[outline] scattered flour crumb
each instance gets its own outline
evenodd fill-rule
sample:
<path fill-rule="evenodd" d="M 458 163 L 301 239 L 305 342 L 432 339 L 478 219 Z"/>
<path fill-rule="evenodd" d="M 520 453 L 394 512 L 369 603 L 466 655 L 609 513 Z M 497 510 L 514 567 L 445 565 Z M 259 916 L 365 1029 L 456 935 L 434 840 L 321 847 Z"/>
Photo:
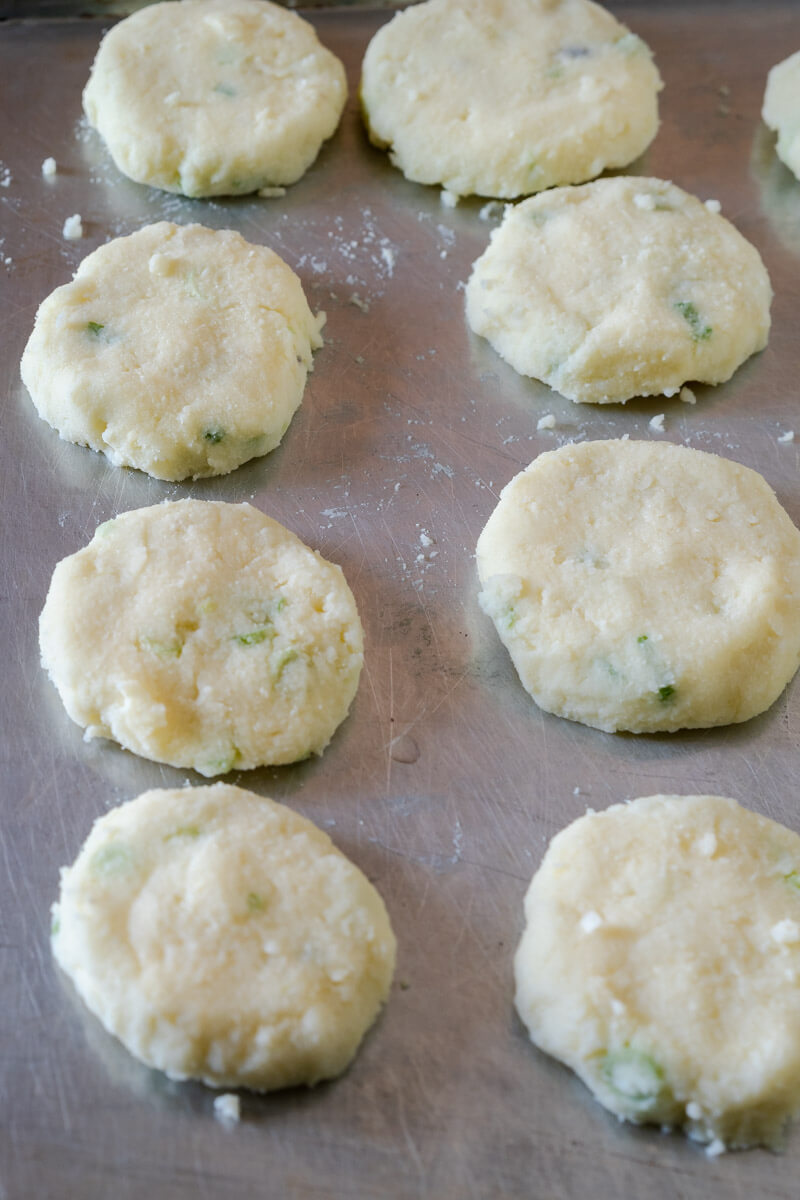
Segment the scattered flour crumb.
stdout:
<path fill-rule="evenodd" d="M 283 196 L 286 194 L 286 188 L 281 186 L 266 186 L 258 190 L 259 197 L 266 198 L 275 198 Z"/>
<path fill-rule="evenodd" d="M 664 432 L 665 413 L 661 413 L 653 417 L 649 422 L 649 427 L 655 432 Z"/>
<path fill-rule="evenodd" d="M 693 1120 L 699 1120 L 702 1116 L 702 1107 L 695 1101 L 690 1101 L 686 1107 L 686 1115 Z"/>
<path fill-rule="evenodd" d="M 82 220 L 80 214 L 75 214 L 65 220 L 62 233 L 65 239 L 72 240 L 77 240 L 83 237 L 83 232 Z"/>
<path fill-rule="evenodd" d="M 501 202 L 496 200 L 491 200 L 482 206 L 478 214 L 481 221 L 486 221 L 498 218 L 502 213 L 505 205 Z"/>
<path fill-rule="evenodd" d="M 656 197 L 650 193 L 636 193 L 633 197 L 633 202 L 636 207 L 645 210 L 654 210 L 656 206 Z"/>
<path fill-rule="evenodd" d="M 706 1148 L 705 1152 L 707 1157 L 717 1157 L 725 1152 L 726 1148 L 723 1142 L 716 1137 Z"/>
<path fill-rule="evenodd" d="M 684 386 L 680 389 L 679 398 L 681 402 L 693 405 L 696 404 L 696 395 L 688 386 Z"/>
<path fill-rule="evenodd" d="M 789 430 L 784 433 L 778 436 L 777 441 L 784 444 L 794 442 L 795 434 L 793 430 Z"/>
<path fill-rule="evenodd" d="M 719 200 L 713 198 L 705 201 L 705 206 L 710 212 L 719 214 L 721 211 L 721 204 Z"/>
<path fill-rule="evenodd" d="M 357 355 L 355 358 L 355 361 L 358 365 L 363 366 L 365 362 L 365 358 L 361 355 Z"/>
<path fill-rule="evenodd" d="M 420 532 L 420 544 L 424 547 L 428 547 L 433 544 L 433 540 L 424 530 Z"/>
<path fill-rule="evenodd" d="M 589 935 L 602 925 L 603 922 L 601 916 L 595 911 L 589 911 L 582 916 L 579 923 L 582 931 Z"/>
<path fill-rule="evenodd" d="M 9 168 L 0 161 L 0 186 L 6 188 L 10 187 L 13 177 Z"/>
<path fill-rule="evenodd" d="M 369 312 L 370 308 L 369 302 L 360 297 L 357 293 L 352 293 L 349 298 L 350 303 L 365 313 Z"/>
<path fill-rule="evenodd" d="M 46 178 L 51 178 L 55 176 L 57 172 L 57 167 L 56 160 L 52 157 L 47 157 L 42 163 L 41 169 L 42 175 Z"/>
<path fill-rule="evenodd" d="M 240 1120 L 241 1105 L 239 1096 L 233 1093 L 225 1093 L 215 1097 L 213 1103 L 214 1115 L 222 1124 L 229 1125 L 237 1124 Z"/>
<path fill-rule="evenodd" d="M 440 199 L 442 206 L 446 208 L 455 208 L 459 202 L 459 195 L 447 189 L 442 189 Z"/>
<path fill-rule="evenodd" d="M 537 422 L 537 430 L 551 429 L 555 427 L 556 423 L 556 418 L 552 413 L 542 416 Z"/>

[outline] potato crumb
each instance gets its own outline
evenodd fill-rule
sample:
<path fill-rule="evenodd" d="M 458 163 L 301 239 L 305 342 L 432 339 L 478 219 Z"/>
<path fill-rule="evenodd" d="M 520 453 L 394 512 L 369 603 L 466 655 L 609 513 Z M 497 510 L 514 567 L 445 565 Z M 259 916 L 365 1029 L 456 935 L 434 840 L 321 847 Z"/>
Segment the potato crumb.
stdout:
<path fill-rule="evenodd" d="M 721 213 L 721 204 L 719 200 L 715 199 L 707 199 L 704 203 L 707 210 L 713 213 Z"/>
<path fill-rule="evenodd" d="M 446 208 L 455 208 L 459 202 L 459 195 L 447 189 L 442 189 L 440 199 L 442 206 Z"/>
<path fill-rule="evenodd" d="M 716 1138 L 708 1144 L 705 1151 L 707 1157 L 716 1157 L 726 1152 L 726 1148 L 725 1145 L 720 1138 Z"/>
<path fill-rule="evenodd" d="M 713 831 L 708 831 L 699 838 L 695 843 L 698 853 L 705 857 L 709 857 L 713 856 L 717 848 L 717 840 Z"/>
<path fill-rule="evenodd" d="M 664 431 L 664 426 L 665 414 L 661 413 L 653 417 L 649 422 L 649 426 L 654 432 L 663 433 Z"/>
<path fill-rule="evenodd" d="M 651 193 L 636 193 L 633 197 L 633 202 L 636 207 L 643 210 L 654 210 L 656 206 L 656 197 Z"/>
<path fill-rule="evenodd" d="M 233 1093 L 225 1093 L 215 1097 L 213 1104 L 214 1116 L 224 1125 L 234 1125 L 240 1121 L 241 1113 L 240 1097 Z"/>
<path fill-rule="evenodd" d="M 601 926 L 603 922 L 601 916 L 595 911 L 589 911 L 582 916 L 579 923 L 582 931 L 587 934 L 591 933 Z"/>
<path fill-rule="evenodd" d="M 792 944 L 800 941 L 800 926 L 790 918 L 786 918 L 776 923 L 772 928 L 770 932 L 774 941 L 780 944 Z"/>
<path fill-rule="evenodd" d="M 491 200 L 482 206 L 478 214 L 480 220 L 485 221 L 499 218 L 502 214 L 505 206 L 502 202 L 495 200 Z"/>
<path fill-rule="evenodd" d="M 77 240 L 83 237 L 83 232 L 82 220 L 80 214 L 74 214 L 65 220 L 62 233 L 64 238 L 70 240 Z"/>
<path fill-rule="evenodd" d="M 696 402 L 696 395 L 688 386 L 684 386 L 680 389 L 679 398 L 681 402 L 694 405 Z"/>
<path fill-rule="evenodd" d="M 258 196 L 264 198 L 275 198 L 283 196 L 286 194 L 286 188 L 281 186 L 266 186 L 258 190 Z"/>
<path fill-rule="evenodd" d="M 556 420 L 554 414 L 546 414 L 537 421 L 537 430 L 550 429 L 554 428 L 556 424 Z"/>
<path fill-rule="evenodd" d="M 52 157 L 47 157 L 43 162 L 41 167 L 42 175 L 47 178 L 51 178 L 55 176 L 57 172 L 57 165 L 55 159 Z"/>

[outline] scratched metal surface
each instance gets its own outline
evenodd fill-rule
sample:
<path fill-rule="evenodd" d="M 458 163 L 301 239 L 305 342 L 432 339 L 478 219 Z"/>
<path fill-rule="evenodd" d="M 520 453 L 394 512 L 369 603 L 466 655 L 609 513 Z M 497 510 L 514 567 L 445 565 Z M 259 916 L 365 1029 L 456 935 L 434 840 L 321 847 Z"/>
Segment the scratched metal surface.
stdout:
<path fill-rule="evenodd" d="M 362 136 L 355 97 L 359 58 L 385 13 L 348 10 L 313 15 L 324 41 L 347 62 L 353 94 L 341 127 L 311 172 L 282 199 L 195 202 L 169 197 L 123 180 L 80 120 L 80 93 L 103 25 L 94 21 L 10 22 L 0 28 L 3 129 L 0 171 L 0 340 L 3 686 L 0 947 L 0 1197 L 288 1197 L 435 1198 L 622 1196 L 795 1197 L 800 1156 L 800 1129 L 780 1156 L 757 1150 L 711 1161 L 680 1137 L 618 1125 L 567 1071 L 533 1051 L 511 1009 L 511 959 L 520 930 L 522 894 L 550 836 L 585 809 L 660 790 L 727 793 L 799 830 L 800 692 L 797 680 L 768 714 L 741 727 L 667 737 L 613 737 L 544 715 L 528 700 L 477 602 L 472 549 L 501 487 L 538 453 L 573 438 L 656 437 L 647 422 L 663 410 L 668 439 L 723 453 L 761 470 L 799 523 L 798 443 L 778 444 L 778 434 L 798 427 L 796 314 L 800 305 L 800 187 L 777 161 L 758 113 L 766 69 L 800 43 L 798 5 L 727 6 L 670 3 L 618 8 L 653 47 L 665 80 L 661 134 L 635 171 L 668 177 L 704 197 L 713 197 L 762 252 L 775 283 L 774 326 L 769 348 L 718 390 L 699 388 L 696 408 L 659 400 L 606 409 L 576 406 L 515 374 L 465 328 L 460 287 L 493 228 L 477 201 L 444 210 L 435 191 L 407 183 Z M 320 761 L 233 776 L 235 781 L 286 802 L 326 827 L 384 895 L 400 942 L 397 981 L 387 1008 L 348 1074 L 333 1085 L 244 1101 L 243 1125 L 230 1134 L 213 1120 L 211 1091 L 173 1083 L 137 1064 L 82 1011 L 50 962 L 47 928 L 60 865 L 72 860 L 96 815 L 152 786 L 181 784 L 186 773 L 144 762 L 107 743 L 84 744 L 38 665 L 37 620 L 55 561 L 85 544 L 96 525 L 119 511 L 185 495 L 256 503 L 344 568 L 360 606 L 367 635 L 367 664 L 352 714 Z M 313 304 L 328 311 L 327 335 L 303 404 L 280 450 L 220 480 L 167 486 L 62 441 L 37 418 L 18 380 L 18 361 L 39 301 L 101 242 L 164 217 L 237 228 L 248 238 L 273 245 L 298 270 Z M 62 240 L 62 224 L 81 212 L 87 236 L 77 244 Z M 42 179 L 39 164 L 52 154 L 60 166 L 55 180 Z M 536 433 L 539 416 L 555 414 L 556 430 Z"/>

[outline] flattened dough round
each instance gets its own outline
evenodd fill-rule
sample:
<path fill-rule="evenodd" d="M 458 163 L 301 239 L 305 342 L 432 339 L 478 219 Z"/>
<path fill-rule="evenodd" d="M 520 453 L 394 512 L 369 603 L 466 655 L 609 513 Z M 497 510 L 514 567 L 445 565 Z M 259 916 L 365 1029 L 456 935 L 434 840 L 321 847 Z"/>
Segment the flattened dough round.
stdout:
<path fill-rule="evenodd" d="M 101 43 L 83 97 L 84 111 L 105 142 L 118 169 L 135 181 L 192 197 L 249 193 L 266 186 L 290 185 L 300 178 L 315 159 L 323 142 L 335 132 L 347 96 L 346 81 L 342 63 L 320 44 L 312 26 L 292 12 L 264 0 L 169 0 L 136 11 L 109 31 Z"/>
<path fill-rule="evenodd" d="M 273 801 L 235 787 L 221 785 L 147 792 L 98 819 L 73 866 L 62 870 L 60 900 L 54 908 L 54 954 L 90 1010 L 138 1058 L 178 1079 L 198 1078 L 210 1085 L 268 1090 L 335 1077 L 347 1067 L 388 993 L 394 968 L 395 940 L 382 899 L 365 877 L 314 824 Z"/>
<path fill-rule="evenodd" d="M 144 757 L 212 776 L 236 769 L 292 762 L 322 751 L 346 715 L 356 690 L 363 659 L 363 635 L 354 599 L 339 567 L 326 561 L 286 529 L 251 506 L 186 499 L 127 512 L 97 528 L 89 545 L 57 564 L 40 621 L 41 658 L 71 718 L 86 729 L 86 737 L 108 737 Z"/>
<path fill-rule="evenodd" d="M 581 817 L 554 838 L 525 898 L 526 927 L 515 959 L 516 1007 L 535 1044 L 572 1068 L 604 1106 L 626 1120 L 683 1128 L 693 1140 L 716 1143 L 715 1149 L 777 1143 L 785 1120 L 800 1106 L 800 836 L 722 797 L 657 795 Z"/>
<path fill-rule="evenodd" d="M 605 168 L 625 166 L 642 153 L 658 131 L 657 94 L 662 84 L 646 45 L 600 6 L 585 0 L 428 0 L 399 13 L 373 37 L 364 59 L 360 94 L 371 141 L 389 147 L 392 160 L 411 181 L 441 185 L 455 193 L 514 198 L 560 184 L 580 182 L 600 174 Z"/>
<path fill-rule="evenodd" d="M 277 447 L 301 401 L 314 349 L 321 347 L 320 320 L 312 315 L 296 274 L 268 247 L 249 244 L 237 233 L 161 222 L 105 244 L 82 261 L 72 282 L 56 289 L 41 305 L 21 363 L 22 378 L 41 417 L 65 439 L 105 453 L 115 464 L 139 468 L 162 480 L 223 474 Z"/>
<path fill-rule="evenodd" d="M 635 396 L 675 394 L 686 380 L 714 384 L 727 380 L 742 362 L 766 345 L 770 323 L 771 285 L 758 251 L 723 217 L 671 183 L 651 178 L 616 177 L 573 188 L 557 189 L 510 208 L 483 255 L 476 262 L 466 290 L 468 323 L 520 374 L 536 377 L 574 401 L 593 403 L 623 402 Z"/>
<path fill-rule="evenodd" d="M 585 442 L 542 454 L 503 489 L 497 506 L 479 538 L 477 553 L 481 606 L 492 619 L 527 691 L 544 710 L 607 731 L 656 732 L 742 722 L 770 707 L 800 665 L 800 534 L 763 478 L 744 466 L 711 454 L 667 443 L 617 440 Z"/>
<path fill-rule="evenodd" d="M 762 112 L 763 119 L 767 126 L 778 133 L 776 148 L 777 155 L 796 176 L 800 179 L 800 50 L 769 70 Z"/>

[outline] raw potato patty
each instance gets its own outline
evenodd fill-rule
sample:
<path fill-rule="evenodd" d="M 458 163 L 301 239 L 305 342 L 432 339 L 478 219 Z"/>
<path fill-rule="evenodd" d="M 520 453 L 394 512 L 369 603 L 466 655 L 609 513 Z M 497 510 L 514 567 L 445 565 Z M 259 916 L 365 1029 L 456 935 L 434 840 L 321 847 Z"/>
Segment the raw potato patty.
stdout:
<path fill-rule="evenodd" d="M 213 1086 L 244 1086 L 263 1091 L 330 1078 L 344 1071 L 388 994 L 394 967 L 395 941 L 382 899 L 364 876 L 314 824 L 273 801 L 235 787 L 219 784 L 207 787 L 150 791 L 97 820 L 74 865 L 62 871 L 60 901 L 54 908 L 54 955 L 91 1011 L 138 1058 L 178 1079 L 198 1078 Z"/>
<path fill-rule="evenodd" d="M 544 453 L 505 487 L 476 547 L 482 609 L 491 617 L 526 689 L 544 710 L 607 731 L 656 732 L 741 722 L 765 710 L 777 698 L 800 664 L 800 535 L 763 478 L 748 468 L 714 455 L 670 444 L 619 440 L 587 442 Z"/>
<path fill-rule="evenodd" d="M 160 479 L 172 480 L 222 474 L 277 447 L 302 398 L 313 350 L 322 345 L 321 324 L 308 307 L 299 279 L 279 256 L 266 247 L 248 244 L 238 233 L 161 222 L 100 247 L 81 263 L 73 281 L 55 290 L 41 305 L 21 362 L 21 375 L 39 413 L 63 438 L 105 453 L 115 464 L 139 468 Z"/>
<path fill-rule="evenodd" d="M 767 344 L 772 286 L 758 252 L 720 214 L 668 182 L 640 177 L 616 177 L 573 188 L 557 189 L 508 209 L 484 254 L 476 262 L 466 290 L 468 323 L 519 373 L 539 379 L 574 401 L 590 403 L 624 402 L 632 397 L 676 393 L 687 380 L 713 384 L 727 380 L 742 362 Z"/>
<path fill-rule="evenodd" d="M 777 132 L 776 154 L 795 175 L 800 179 L 800 50 L 771 69 L 768 76 L 762 112 L 763 119 L 769 128 Z"/>
<path fill-rule="evenodd" d="M 107 737 L 148 758 L 213 776 L 237 769 L 292 762 L 322 751 L 346 715 L 355 693 L 363 660 L 363 635 L 354 599 L 341 571 L 276 522 L 247 504 L 183 500 L 128 512 L 99 527 L 88 546 L 57 564 L 40 621 L 42 663 L 57 688 L 70 718 L 86 728 L 86 737 Z"/>
<path fill-rule="evenodd" d="M 662 85 L 646 45 L 601 7 L 585 0 L 429 0 L 397 15 L 372 38 L 364 59 L 360 98 L 372 142 L 389 148 L 392 160 L 409 179 L 428 184 L 440 183 L 451 192 L 510 198 L 592 178 L 608 167 L 623 167 L 643 152 L 658 130 L 657 94 Z"/>
<path fill-rule="evenodd" d="M 652 796 L 579 818 L 554 838 L 525 898 L 526 927 L 515 959 L 517 1009 L 537 1046 L 572 1067 L 604 1106 L 626 1120 L 683 1128 L 692 1139 L 713 1143 L 712 1150 L 778 1142 L 785 1120 L 800 1106 L 800 836 L 780 825 L 716 796 Z"/>
<path fill-rule="evenodd" d="M 100 45 L 82 101 L 90 123 L 100 132 L 118 168 L 135 181 L 193 197 L 253 192 L 265 186 L 288 185 L 299 179 L 316 157 L 323 141 L 335 131 L 347 97 L 343 64 L 318 42 L 314 28 L 295 14 L 265 0 L 170 0 L 137 11 L 110 30 Z"/>

